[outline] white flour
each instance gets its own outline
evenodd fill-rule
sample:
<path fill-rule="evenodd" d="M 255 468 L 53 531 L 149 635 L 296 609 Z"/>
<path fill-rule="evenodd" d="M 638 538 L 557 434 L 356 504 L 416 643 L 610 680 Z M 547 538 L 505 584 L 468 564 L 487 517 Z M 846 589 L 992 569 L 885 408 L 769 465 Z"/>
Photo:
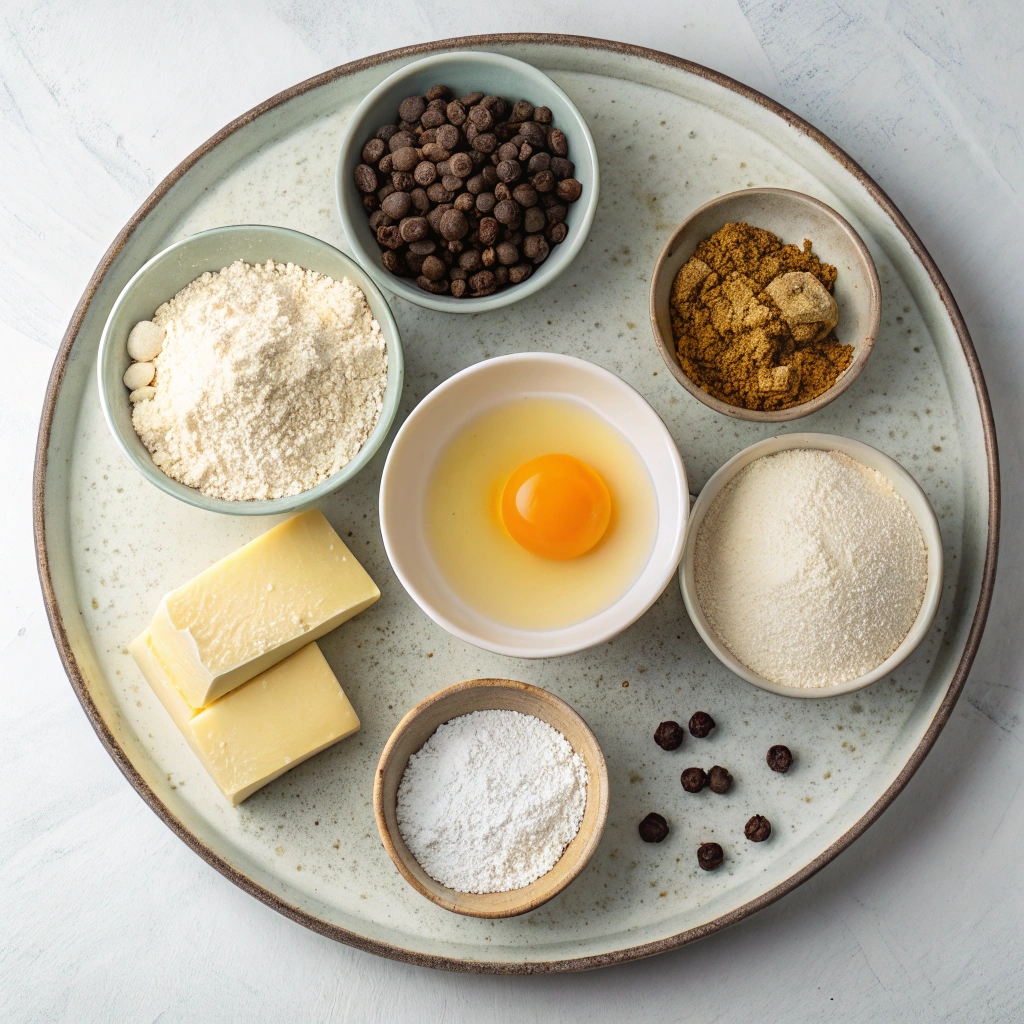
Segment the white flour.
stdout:
<path fill-rule="evenodd" d="M 510 711 L 478 711 L 444 723 L 409 760 L 397 794 L 397 819 L 400 832 L 411 853 L 431 877 L 456 891 L 478 893 L 502 892 L 524 887 L 551 869 L 579 830 L 586 804 L 587 769 L 561 733 L 536 717 Z"/>
<path fill-rule="evenodd" d="M 841 453 L 798 449 L 758 459 L 741 471 L 717 497 L 702 522 L 695 547 L 695 580 L 700 606 L 716 634 L 742 663 L 768 680 L 793 687 L 816 688 L 837 685 L 873 670 L 891 654 L 908 634 L 922 604 L 927 578 L 926 548 L 921 529 L 908 506 L 884 476 Z"/>
<path fill-rule="evenodd" d="M 154 396 L 133 406 L 133 425 L 163 473 L 211 496 L 234 500 L 268 499 L 306 491 L 346 465 L 366 442 L 380 415 L 387 374 L 386 344 L 361 290 L 346 279 L 339 281 L 290 264 L 251 265 L 238 261 L 219 272 L 203 274 L 157 310 L 153 320 L 167 331 L 162 350 L 155 360 Z"/>

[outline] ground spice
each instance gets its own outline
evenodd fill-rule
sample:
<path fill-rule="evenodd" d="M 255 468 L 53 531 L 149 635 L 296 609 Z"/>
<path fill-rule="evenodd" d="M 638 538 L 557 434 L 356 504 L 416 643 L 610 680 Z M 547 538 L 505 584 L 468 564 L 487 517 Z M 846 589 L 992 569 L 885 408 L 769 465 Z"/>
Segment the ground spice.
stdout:
<path fill-rule="evenodd" d="M 676 276 L 670 302 L 673 333 L 682 369 L 700 388 L 728 404 L 755 410 L 785 409 L 808 401 L 830 388 L 852 361 L 853 346 L 840 344 L 832 332 L 839 316 L 832 293 L 838 271 L 812 254 L 812 242 L 805 239 L 802 248 L 785 243 L 771 232 L 741 222 L 728 224 L 702 243 Z"/>

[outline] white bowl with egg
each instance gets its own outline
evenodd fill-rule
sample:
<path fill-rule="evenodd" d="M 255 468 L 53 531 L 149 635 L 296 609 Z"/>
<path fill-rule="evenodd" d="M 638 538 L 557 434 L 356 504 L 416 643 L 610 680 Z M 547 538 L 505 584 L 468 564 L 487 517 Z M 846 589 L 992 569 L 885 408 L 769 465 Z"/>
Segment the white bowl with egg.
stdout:
<path fill-rule="evenodd" d="M 383 539 L 392 567 L 409 594 L 430 618 L 457 637 L 493 653 L 526 658 L 554 657 L 583 650 L 610 640 L 641 616 L 660 597 L 675 571 L 681 556 L 689 507 L 686 473 L 678 448 L 661 418 L 638 392 L 610 371 L 579 358 L 547 353 L 519 353 L 478 362 L 443 382 L 418 405 L 397 434 L 385 465 L 380 492 L 380 516 Z M 619 590 L 579 619 L 549 626 L 498 616 L 485 601 L 468 598 L 446 573 L 430 506 L 431 488 L 467 427 L 496 415 L 520 400 L 545 409 L 544 403 L 563 403 L 579 410 L 579 415 L 636 459 L 642 474 L 643 499 L 615 491 L 616 475 L 609 486 L 615 511 L 607 542 L 603 537 L 591 562 L 569 559 L 570 572 L 597 570 L 630 539 L 629 517 L 644 515 L 650 530 L 650 544 L 627 555 L 635 561 L 621 564 L 631 573 L 614 577 Z M 477 580 L 481 586 L 501 587 L 500 577 L 481 559 Z M 450 531 L 453 546 L 474 535 L 460 523 Z M 544 559 L 515 551 L 524 564 L 546 572 Z M 546 451 L 568 450 L 555 439 Z M 540 605 L 547 596 L 538 590 L 534 595 Z M 467 479 L 477 470 L 467 461 Z M 602 579 L 582 576 L 600 585 Z"/>
<path fill-rule="evenodd" d="M 766 439 L 743 450 L 722 466 L 703 487 L 691 511 L 679 580 L 685 605 L 691 621 L 706 644 L 720 661 L 735 674 L 755 686 L 780 695 L 803 698 L 833 697 L 863 689 L 891 673 L 908 658 L 925 637 L 935 616 L 942 593 L 943 563 L 942 542 L 937 518 L 925 493 L 911 474 L 892 458 L 862 442 L 837 435 L 814 433 L 792 433 Z M 737 658 L 712 627 L 700 604 L 695 576 L 695 550 L 702 522 L 715 500 L 739 473 L 758 459 L 797 448 L 839 452 L 884 476 L 907 505 L 920 528 L 925 543 L 927 575 L 922 602 L 909 632 L 892 653 L 871 671 L 832 686 L 804 687 L 786 685 L 764 678 Z"/>

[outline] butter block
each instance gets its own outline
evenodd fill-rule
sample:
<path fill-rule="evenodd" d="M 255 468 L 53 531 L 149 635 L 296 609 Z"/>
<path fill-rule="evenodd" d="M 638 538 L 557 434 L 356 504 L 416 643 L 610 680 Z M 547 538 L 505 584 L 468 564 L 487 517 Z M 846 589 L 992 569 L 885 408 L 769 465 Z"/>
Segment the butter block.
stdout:
<path fill-rule="evenodd" d="M 226 557 L 163 598 L 149 627 L 150 643 L 190 706 L 203 708 L 365 609 L 379 598 L 380 591 L 319 510 L 292 517 Z"/>
<path fill-rule="evenodd" d="M 212 779 L 233 807 L 291 768 L 360 729 L 360 720 L 316 643 L 311 643 L 200 711 L 191 707 L 180 691 L 172 674 L 154 649 L 151 632 L 147 629 L 128 646 L 142 673 Z"/>

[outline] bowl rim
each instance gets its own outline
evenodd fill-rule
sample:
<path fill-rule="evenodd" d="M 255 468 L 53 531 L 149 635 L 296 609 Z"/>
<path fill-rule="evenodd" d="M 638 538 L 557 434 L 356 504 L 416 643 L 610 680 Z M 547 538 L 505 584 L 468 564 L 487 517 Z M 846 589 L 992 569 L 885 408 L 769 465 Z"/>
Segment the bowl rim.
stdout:
<path fill-rule="evenodd" d="M 381 478 L 378 511 L 382 538 L 391 568 L 414 601 L 432 620 L 454 636 L 484 650 L 500 655 L 528 659 L 560 657 L 596 647 L 617 636 L 649 611 L 669 585 L 683 555 L 690 502 L 687 473 L 679 448 L 663 419 L 639 391 L 616 374 L 597 363 L 560 353 L 544 352 L 517 352 L 478 361 L 450 376 L 425 396 L 410 413 L 393 440 Z M 385 510 L 393 485 L 391 477 L 392 461 L 401 450 L 406 434 L 416 429 L 417 420 L 422 411 L 468 377 L 488 370 L 495 365 L 530 361 L 573 366 L 603 377 L 642 401 L 657 422 L 657 428 L 674 453 L 675 481 L 681 512 L 679 521 L 672 527 L 675 531 L 670 557 L 665 560 L 665 568 L 642 605 L 634 609 L 627 621 L 615 622 L 582 641 L 552 644 L 547 647 L 527 650 L 514 644 L 498 643 L 458 625 L 410 580 L 400 560 L 394 557 L 394 529 Z M 650 561 L 650 555 L 638 578 L 618 599 L 597 615 L 602 615 L 614 608 L 632 592 Z M 662 528 L 660 515 L 655 545 Z M 592 620 L 594 616 L 569 628 L 575 628 Z M 539 635 L 562 632 L 538 630 Z"/>
<path fill-rule="evenodd" d="M 859 376 L 872 352 L 879 332 L 881 311 L 881 290 L 875 263 L 859 233 L 841 214 L 817 198 L 791 189 L 758 187 L 733 191 L 714 198 L 692 211 L 674 230 L 662 248 L 654 265 L 649 293 L 649 315 L 655 342 L 663 360 L 675 379 L 696 399 L 715 411 L 734 418 L 755 422 L 783 422 L 795 420 L 816 412 L 840 396 Z M 812 206 L 830 218 L 851 241 L 865 270 L 870 302 L 868 330 L 851 363 L 830 388 L 806 402 L 781 410 L 753 410 L 727 403 L 706 392 L 688 377 L 679 364 L 673 338 L 665 338 L 659 325 L 655 293 L 666 272 L 667 263 L 674 254 L 682 236 L 696 218 L 705 212 L 730 203 L 743 196 L 768 194 L 782 196 L 796 205 L 803 204 Z"/>
<path fill-rule="evenodd" d="M 490 919 L 514 917 L 532 911 L 557 896 L 582 873 L 600 844 L 608 818 L 610 793 L 607 765 L 600 743 L 585 719 L 566 700 L 543 688 L 517 680 L 489 677 L 463 681 L 443 688 L 413 706 L 396 725 L 382 751 L 375 771 L 372 801 L 375 819 L 384 848 L 404 879 L 420 894 L 442 908 L 466 916 Z M 428 888 L 410 871 L 395 842 L 387 822 L 384 806 L 384 777 L 402 737 L 413 722 L 429 714 L 436 705 L 456 693 L 478 690 L 491 691 L 499 689 L 526 692 L 555 707 L 564 715 L 572 719 L 585 737 L 596 765 L 598 795 L 597 816 L 572 868 L 558 887 L 546 895 L 535 895 L 504 911 L 474 910 L 458 905 L 440 893 Z M 473 895 L 483 899 L 489 896 L 508 898 L 509 892 L 526 891 L 540 882 L 561 863 L 561 857 L 549 871 L 520 890 Z M 587 800 L 589 804 L 595 780 L 588 768 Z M 463 712 L 439 722 L 435 728 L 469 712 Z M 441 883 L 433 880 L 442 890 L 451 891 Z"/>
<path fill-rule="evenodd" d="M 398 413 L 403 391 L 404 373 L 404 355 L 399 331 L 389 303 L 370 275 L 352 258 L 323 239 L 292 229 L 274 225 L 235 224 L 215 227 L 188 236 L 162 249 L 147 260 L 131 277 L 118 294 L 103 326 L 96 358 L 96 374 L 101 408 L 105 422 L 121 452 L 145 479 L 165 493 L 197 508 L 222 514 L 262 516 L 294 512 L 311 506 L 356 476 L 381 447 Z M 370 436 L 349 463 L 314 487 L 294 495 L 258 500 L 233 500 L 210 496 L 163 473 L 150 458 L 143 459 L 124 438 L 114 419 L 111 409 L 114 398 L 109 392 L 103 369 L 108 350 L 115 344 L 111 333 L 114 319 L 139 283 L 159 262 L 205 238 L 216 236 L 244 235 L 251 232 L 290 238 L 327 251 L 360 279 L 356 285 L 379 304 L 379 311 L 371 311 L 381 328 L 386 347 L 388 376 L 380 416 Z"/>
<path fill-rule="evenodd" d="M 778 435 L 760 441 L 741 450 L 716 471 L 701 490 L 690 513 L 683 559 L 679 573 L 679 582 L 685 606 L 691 621 L 710 650 L 731 671 L 747 682 L 764 690 L 787 697 L 812 699 L 836 697 L 863 689 L 890 674 L 911 655 L 930 630 L 942 596 L 944 565 L 941 531 L 932 505 L 920 484 L 901 464 L 877 448 L 855 439 L 833 434 L 804 432 Z M 761 457 L 800 448 L 841 452 L 867 465 L 863 457 L 882 464 L 890 481 L 898 479 L 919 495 L 925 516 L 910 508 L 924 536 L 928 555 L 934 554 L 934 572 L 930 566 L 921 607 L 906 637 L 888 658 L 870 672 L 834 686 L 817 688 L 792 687 L 770 681 L 751 670 L 728 650 L 707 621 L 697 597 L 693 569 L 693 552 L 700 526 L 707 511 L 726 485 L 745 467 Z"/>
<path fill-rule="evenodd" d="M 588 123 L 570 97 L 545 73 L 530 63 L 497 52 L 453 49 L 412 61 L 398 69 L 371 90 L 353 112 L 346 126 L 335 167 L 335 201 L 346 239 L 357 261 L 379 286 L 415 304 L 441 312 L 480 313 L 510 305 L 534 294 L 555 280 L 576 258 L 589 235 L 596 213 L 600 191 L 600 173 L 597 149 Z M 526 281 L 484 297 L 456 299 L 446 295 L 435 296 L 389 273 L 377 263 L 376 255 L 366 248 L 348 212 L 344 196 L 349 183 L 344 167 L 354 149 L 364 144 L 362 125 L 369 109 L 384 95 L 410 76 L 426 68 L 454 61 L 502 66 L 535 81 L 540 90 L 547 89 L 565 103 L 577 123 L 592 170 L 593 179 L 576 233 L 552 249 L 550 256 Z"/>

